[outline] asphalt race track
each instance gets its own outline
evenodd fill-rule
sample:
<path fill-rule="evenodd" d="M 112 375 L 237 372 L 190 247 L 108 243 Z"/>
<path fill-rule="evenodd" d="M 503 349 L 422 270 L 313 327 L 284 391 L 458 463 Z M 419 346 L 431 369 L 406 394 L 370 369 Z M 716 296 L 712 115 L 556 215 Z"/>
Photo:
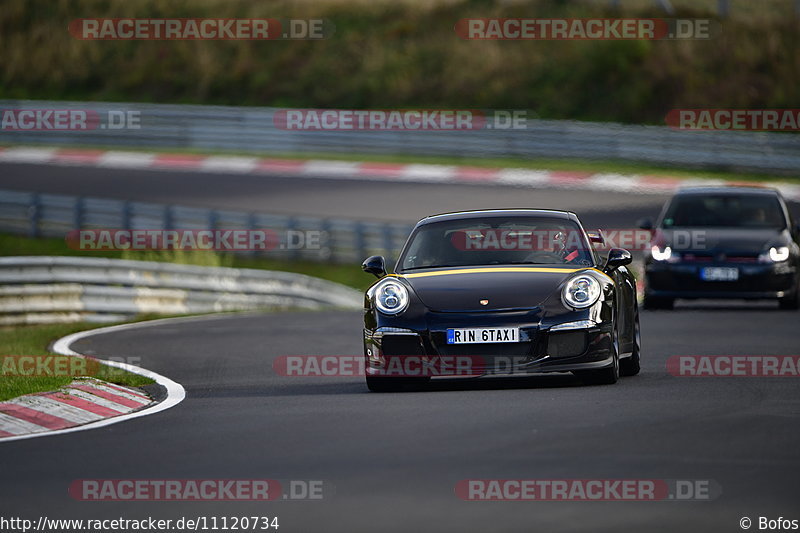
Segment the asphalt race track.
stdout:
<path fill-rule="evenodd" d="M 532 207 L 574 210 L 579 213 L 604 211 L 602 221 L 608 224 L 633 224 L 638 216 L 657 215 L 667 195 L 626 195 L 613 192 L 534 189 L 495 185 L 463 185 L 307 178 L 177 171 L 121 169 L 1 163 L 0 168 L 0 188 L 61 194 L 98 197 L 268 213 L 369 219 L 412 223 L 427 215 L 457 210 L 513 207 Z M 598 217 L 583 216 L 584 224 L 600 224 Z M 624 208 L 626 212 L 618 214 L 607 211 Z"/>
<path fill-rule="evenodd" d="M 361 327 L 359 313 L 337 311 L 223 316 L 197 321 L 177 321 L 90 337 L 73 344 L 75 351 L 102 356 L 139 358 L 138 364 L 176 380 L 187 389 L 187 400 L 165 412 L 91 431 L 6 443 L 0 446 L 0 514 L 34 519 L 45 513 L 50 518 L 170 518 L 207 516 L 278 516 L 282 532 L 439 531 L 741 531 L 739 519 L 749 516 L 756 531 L 758 517 L 799 519 L 800 391 L 796 378 L 691 378 L 669 375 L 665 361 L 674 355 L 798 355 L 798 312 L 779 311 L 776 305 L 708 304 L 701 302 L 670 311 L 642 312 L 643 373 L 612 386 L 585 386 L 567 374 L 529 378 L 437 381 L 420 392 L 369 394 L 360 377 L 284 377 L 273 371 L 273 360 L 282 355 L 360 355 Z M 378 201 L 387 190 L 417 202 L 404 209 L 401 220 L 450 209 L 528 204 L 577 210 L 588 226 L 619 227 L 645 215 L 655 215 L 664 198 L 575 191 L 546 191 L 480 186 L 385 184 L 323 180 L 225 176 L 223 191 L 208 186 L 214 175 L 178 175 L 141 171 L 106 177 L 107 190 L 95 169 L 3 165 L 1 187 L 106 197 L 122 195 L 154 201 L 272 211 L 274 207 L 310 214 L 327 199 L 316 186 L 331 187 L 326 212 L 375 215 L 390 211 Z M 457 482 L 469 479 L 639 479 L 708 481 L 722 492 L 711 500 L 640 502 L 473 502 L 461 500 L 454 492 Z M 78 479 L 255 479 L 323 481 L 322 501 L 232 502 L 79 502 L 69 496 L 69 484 Z M 194 185 L 185 196 L 164 192 L 148 179 Z"/>
<path fill-rule="evenodd" d="M 569 376 L 436 382 L 421 392 L 369 394 L 360 378 L 278 376 L 271 369 L 275 356 L 308 354 L 351 355 L 360 353 L 358 312 L 330 312 L 227 316 L 201 322 L 175 322 L 80 340 L 73 348 L 82 352 L 140 357 L 142 365 L 179 381 L 187 388 L 187 400 L 167 412 L 92 431 L 2 445 L 3 478 L 1 506 L 19 516 L 81 518 L 205 515 L 278 515 L 284 531 L 736 531 L 741 516 L 788 516 L 797 511 L 798 488 L 800 391 L 792 378 L 681 378 L 666 373 L 665 362 L 670 355 L 797 354 L 796 313 L 772 310 L 699 309 L 642 313 L 644 348 L 642 373 L 612 386 L 583 386 Z M 322 501 L 281 501 L 266 503 L 77 502 L 66 493 L 73 479 L 129 479 L 268 478 L 282 480 L 323 480 L 327 491 Z M 723 492 L 712 501 L 608 502 L 467 502 L 455 497 L 454 486 L 461 479 L 665 479 L 714 480 Z"/>

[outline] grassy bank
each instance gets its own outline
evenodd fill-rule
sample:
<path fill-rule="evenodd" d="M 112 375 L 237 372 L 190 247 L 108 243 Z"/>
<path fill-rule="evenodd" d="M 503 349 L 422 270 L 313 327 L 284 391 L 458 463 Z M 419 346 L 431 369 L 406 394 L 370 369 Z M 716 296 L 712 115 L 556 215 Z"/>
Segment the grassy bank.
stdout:
<path fill-rule="evenodd" d="M 98 327 L 96 324 L 78 323 L 15 327 L 0 327 L 0 367 L 4 369 L 0 376 L 0 401 L 26 394 L 56 390 L 72 382 L 72 377 L 62 375 L 38 376 L 15 375 L 13 359 L 5 364 L 5 356 L 9 354 L 38 356 L 55 355 L 55 352 L 48 350 L 49 345 L 60 337 L 76 332 Z M 103 365 L 86 365 L 90 370 L 89 375 L 112 383 L 135 387 L 151 384 L 154 380 L 116 368 Z"/>
<path fill-rule="evenodd" d="M 252 2 L 241 0 L 200 0 L 189 2 L 102 0 L 7 0 L 0 12 L 0 98 L 30 98 L 347 108 L 430 107 L 531 110 L 528 116 L 661 124 L 668 109 L 687 107 L 747 108 L 797 108 L 797 87 L 800 83 L 799 24 L 788 1 L 766 1 L 756 6 L 734 1 L 732 16 L 719 22 L 719 34 L 708 40 L 658 41 L 467 41 L 459 39 L 452 28 L 458 19 L 476 17 L 584 18 L 589 17 L 665 17 L 655 2 L 620 2 L 624 11 L 614 10 L 608 1 L 567 2 L 559 0 L 419 2 Z M 225 17 L 326 18 L 335 24 L 335 35 L 322 41 L 81 41 L 67 33 L 68 21 L 83 17 Z M 693 2 L 675 1 L 678 11 L 673 17 L 716 17 L 716 2 L 705 0 Z"/>

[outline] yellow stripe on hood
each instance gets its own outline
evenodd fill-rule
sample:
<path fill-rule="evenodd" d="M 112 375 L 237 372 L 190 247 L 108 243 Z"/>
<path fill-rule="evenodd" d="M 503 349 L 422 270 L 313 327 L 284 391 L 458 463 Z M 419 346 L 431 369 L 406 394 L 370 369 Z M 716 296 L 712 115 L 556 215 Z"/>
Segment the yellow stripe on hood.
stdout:
<path fill-rule="evenodd" d="M 429 272 L 413 273 L 401 275 L 406 278 L 427 277 L 460 274 L 486 273 L 499 272 L 507 273 L 511 272 L 516 273 L 558 273 L 567 274 L 585 270 L 597 270 L 589 268 L 557 268 L 535 267 L 497 267 L 495 268 L 490 267 L 486 268 L 473 268 L 448 270 Z"/>

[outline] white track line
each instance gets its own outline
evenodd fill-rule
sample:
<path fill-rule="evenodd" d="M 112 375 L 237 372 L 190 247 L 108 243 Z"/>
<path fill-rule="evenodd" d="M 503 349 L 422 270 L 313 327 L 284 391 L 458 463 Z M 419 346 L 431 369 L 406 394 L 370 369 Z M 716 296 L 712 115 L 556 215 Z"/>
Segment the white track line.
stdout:
<path fill-rule="evenodd" d="M 104 364 L 129 371 L 129 372 L 150 378 L 167 389 L 167 397 L 162 401 L 134 412 L 100 420 L 79 426 L 57 430 L 0 438 L 0 444 L 6 442 L 83 431 L 107 426 L 132 419 L 158 413 L 175 406 L 184 400 L 186 396 L 185 390 L 182 385 L 166 377 L 146 369 L 115 361 L 101 360 Z M 76 341 L 96 335 L 119 331 L 148 327 L 166 323 L 190 321 L 199 321 L 229 318 L 231 313 L 220 314 L 191 317 L 182 317 L 153 320 L 99 328 L 72 334 L 57 340 L 53 345 L 52 350 L 59 354 L 80 357 L 86 357 L 74 351 L 69 347 Z M 236 316 L 245 316 L 258 313 L 237 313 Z"/>

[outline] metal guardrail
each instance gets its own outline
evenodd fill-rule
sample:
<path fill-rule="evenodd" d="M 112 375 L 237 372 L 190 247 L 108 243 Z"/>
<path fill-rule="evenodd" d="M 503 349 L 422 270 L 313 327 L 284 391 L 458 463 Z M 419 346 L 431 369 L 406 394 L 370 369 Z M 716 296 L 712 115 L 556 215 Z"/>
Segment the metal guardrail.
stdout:
<path fill-rule="evenodd" d="M 141 129 L 98 129 L 83 131 L 0 131 L 0 142 L 20 144 L 73 145 L 90 145 L 114 147 L 171 148 L 266 153 L 295 153 L 326 152 L 343 153 L 425 155 L 460 157 L 497 157 L 591 159 L 614 159 L 701 168 L 741 168 L 762 171 L 796 171 L 800 166 L 800 135 L 784 133 L 713 131 L 682 131 L 660 126 L 646 126 L 547 120 L 528 120 L 524 130 L 486 129 L 467 131 L 292 131 L 276 128 L 273 123 L 276 108 L 119 103 L 0 100 L 0 109 L 90 109 L 101 114 L 111 111 L 139 111 L 141 120 Z"/>
<path fill-rule="evenodd" d="M 26 235 L 32 237 L 50 237 L 65 238 L 69 231 L 79 229 L 159 230 L 168 229 L 213 229 L 236 230 L 270 229 L 282 235 L 292 232 L 318 231 L 320 245 L 313 248 L 301 247 L 249 252 L 232 252 L 238 254 L 261 255 L 269 258 L 344 263 L 359 263 L 371 255 L 385 255 L 390 261 L 395 258 L 413 226 L 407 224 L 372 222 L 354 220 L 262 214 L 108 199 L 13 191 L 0 189 L 0 232 Z"/>
<path fill-rule="evenodd" d="M 142 261 L 131 261 L 115 259 L 33 256 L 0 258 L 0 325 L 84 321 L 104 322 L 124 320 L 141 313 L 175 314 L 289 308 L 317 309 L 327 307 L 361 309 L 362 297 L 360 292 L 339 284 L 303 275 L 285 272 L 198 266 Z"/>

